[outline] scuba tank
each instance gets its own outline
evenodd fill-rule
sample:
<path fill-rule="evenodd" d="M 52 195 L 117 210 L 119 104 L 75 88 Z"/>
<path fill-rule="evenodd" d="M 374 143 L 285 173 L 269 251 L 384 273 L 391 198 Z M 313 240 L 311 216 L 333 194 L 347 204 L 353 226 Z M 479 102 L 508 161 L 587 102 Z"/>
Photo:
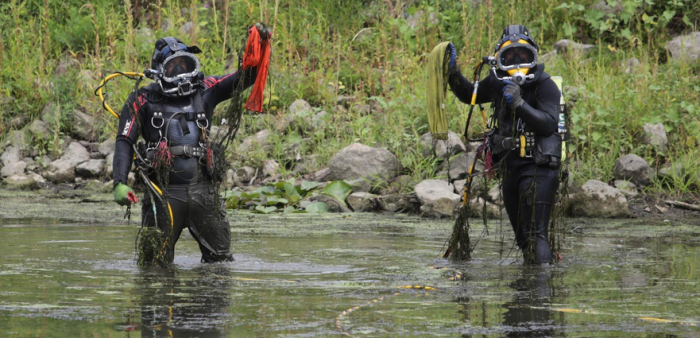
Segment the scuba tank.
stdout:
<path fill-rule="evenodd" d="M 566 124 L 566 116 L 567 112 L 563 92 L 563 78 L 560 76 L 552 76 L 551 78 L 557 86 L 561 94 L 560 101 L 559 117 L 558 126 L 558 132 L 562 140 L 562 153 L 561 160 L 565 161 L 567 156 L 566 151 L 566 143 L 569 139 L 569 135 L 568 130 Z"/>

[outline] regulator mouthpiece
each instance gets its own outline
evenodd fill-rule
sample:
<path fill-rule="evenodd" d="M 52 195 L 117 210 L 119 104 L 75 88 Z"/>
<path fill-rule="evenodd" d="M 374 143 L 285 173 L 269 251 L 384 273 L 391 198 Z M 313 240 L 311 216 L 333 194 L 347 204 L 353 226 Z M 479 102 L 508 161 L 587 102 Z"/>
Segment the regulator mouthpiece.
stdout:
<path fill-rule="evenodd" d="M 518 85 L 523 85 L 526 81 L 528 77 L 522 72 L 517 72 L 511 76 L 511 81 L 517 84 Z M 535 77 L 533 76 L 531 75 L 531 77 Z"/>

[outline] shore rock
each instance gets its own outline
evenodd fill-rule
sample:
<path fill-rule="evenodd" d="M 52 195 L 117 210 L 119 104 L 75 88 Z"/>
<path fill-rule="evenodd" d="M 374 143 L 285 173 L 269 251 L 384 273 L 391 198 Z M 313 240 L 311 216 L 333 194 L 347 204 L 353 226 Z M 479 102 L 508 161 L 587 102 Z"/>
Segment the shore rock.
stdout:
<path fill-rule="evenodd" d="M 617 179 L 628 180 L 640 186 L 646 186 L 650 184 L 653 173 L 652 169 L 644 159 L 634 154 L 629 154 L 622 157 L 616 161 L 614 169 L 614 177 Z"/>
<path fill-rule="evenodd" d="M 106 157 L 110 154 L 114 153 L 115 149 L 115 142 L 116 142 L 115 138 L 111 137 L 99 144 L 98 150 L 102 155 Z"/>
<path fill-rule="evenodd" d="M 614 182 L 614 186 L 618 189 L 619 189 L 621 193 L 627 197 L 632 198 L 636 197 L 639 194 L 636 186 L 634 183 L 624 180 L 615 180 Z"/>
<path fill-rule="evenodd" d="M 263 164 L 262 173 L 264 178 L 270 177 L 274 176 L 277 172 L 280 166 L 278 162 L 274 160 L 265 160 Z"/>
<path fill-rule="evenodd" d="M 655 148 L 658 152 L 662 153 L 666 153 L 668 146 L 668 140 L 665 128 L 662 123 L 652 124 L 647 122 L 643 127 L 643 133 L 640 141 L 644 144 L 650 145 Z"/>
<path fill-rule="evenodd" d="M 480 218 L 484 217 L 482 215 L 485 211 L 487 219 L 500 219 L 502 216 L 504 220 L 508 220 L 508 217 L 504 208 L 502 209 L 497 205 L 493 203 L 484 200 L 484 199 L 478 197 L 470 200 L 470 217 Z"/>
<path fill-rule="evenodd" d="M 414 192 L 410 194 L 398 194 L 379 196 L 375 198 L 377 202 L 382 209 L 391 212 L 399 212 L 410 213 L 417 212 L 420 208 L 420 202 L 416 196 Z"/>
<path fill-rule="evenodd" d="M 13 190 L 33 190 L 38 189 L 38 183 L 33 177 L 22 174 L 17 174 L 9 177 L 5 179 L 1 182 L 1 186 L 6 189 Z"/>
<path fill-rule="evenodd" d="M 414 189 L 417 197 L 421 204 L 420 210 L 423 215 L 434 217 L 452 217 L 455 207 L 460 202 L 460 195 L 454 193 L 454 187 L 443 180 L 425 180 L 416 185 Z"/>
<path fill-rule="evenodd" d="M 448 161 L 443 161 L 439 168 L 441 172 L 446 175 L 449 169 L 449 177 L 451 181 L 466 179 L 468 170 L 474 160 L 476 153 L 475 151 L 467 153 L 463 152 L 452 158 Z M 478 161 L 475 167 L 475 172 L 483 171 L 483 164 Z"/>
<path fill-rule="evenodd" d="M 562 39 L 554 44 L 554 48 L 559 54 L 564 53 L 577 53 L 583 55 L 587 54 L 596 47 L 595 45 L 585 44 L 578 43 L 567 39 Z"/>
<path fill-rule="evenodd" d="M 291 116 L 296 116 L 300 114 L 298 113 L 302 113 L 305 112 L 310 114 L 312 112 L 312 108 L 310 104 L 306 101 L 302 99 L 296 99 L 288 108 L 289 112 Z"/>
<path fill-rule="evenodd" d="M 573 216 L 580 217 L 617 218 L 630 217 L 630 213 L 627 200 L 620 190 L 610 186 L 603 182 L 595 180 L 589 180 L 581 187 L 581 191 L 573 194 L 570 199 Z"/>
<path fill-rule="evenodd" d="M 81 176 L 87 178 L 92 178 L 99 177 L 102 173 L 104 169 L 106 160 L 101 159 L 91 159 L 87 161 L 80 164 L 76 167 L 76 173 Z"/>
<path fill-rule="evenodd" d="M 317 195 L 308 199 L 308 201 L 313 202 L 323 202 L 327 204 L 330 212 L 338 213 L 339 212 L 353 212 L 349 208 L 337 199 L 336 198 L 324 195 Z"/>
<path fill-rule="evenodd" d="M 633 57 L 628 60 L 626 64 L 627 66 L 625 70 L 625 73 L 628 74 L 635 72 L 639 67 L 641 64 L 641 63 L 638 58 Z"/>
<path fill-rule="evenodd" d="M 75 109 L 71 117 L 72 121 L 72 136 L 82 140 L 88 140 L 92 141 L 98 139 L 98 133 L 95 125 L 95 121 L 94 117 L 89 114 L 83 112 L 79 110 Z"/>
<path fill-rule="evenodd" d="M 355 212 L 369 212 L 374 210 L 373 206 L 372 199 L 376 197 L 376 195 L 366 192 L 354 192 L 348 196 L 347 201 L 348 206 Z"/>
<path fill-rule="evenodd" d="M 700 56 L 700 32 L 694 32 L 690 34 L 676 37 L 666 44 L 672 59 L 679 60 L 697 60 Z"/>
<path fill-rule="evenodd" d="M 680 179 L 686 174 L 685 169 L 682 163 L 665 163 L 662 168 L 659 169 L 657 176 L 661 179 Z"/>
<path fill-rule="evenodd" d="M 73 182 L 75 179 L 75 168 L 80 164 L 91 159 L 89 153 L 79 142 L 72 142 L 68 147 L 64 155 L 59 159 L 49 164 L 48 169 L 45 175 L 46 178 L 54 183 L 60 183 Z"/>
<path fill-rule="evenodd" d="M 400 169 L 400 164 L 398 158 L 393 154 L 387 150 L 382 148 L 374 148 L 358 143 L 354 143 L 344 148 L 333 157 L 330 162 L 330 180 L 351 180 L 361 178 L 365 178 L 372 179 L 377 178 L 389 180 L 397 176 Z"/>
<path fill-rule="evenodd" d="M 271 148 L 270 141 L 270 130 L 266 129 L 258 132 L 254 135 L 249 136 L 245 138 L 238 148 L 239 152 L 243 153 L 247 153 L 254 150 L 261 148 L 267 151 Z"/>
<path fill-rule="evenodd" d="M 105 165 L 104 170 L 105 174 L 108 178 L 112 178 L 113 174 L 113 163 L 114 153 L 111 153 L 105 157 Z"/>
<path fill-rule="evenodd" d="M 246 166 L 240 168 L 235 171 L 234 177 L 235 181 L 245 184 L 249 184 L 250 180 L 254 177 L 256 173 L 255 169 L 251 167 Z"/>
<path fill-rule="evenodd" d="M 28 165 L 24 162 L 22 161 L 18 161 L 4 166 L 0 171 L 0 177 L 4 178 L 17 175 L 23 175 L 27 166 Z"/>
<path fill-rule="evenodd" d="M 20 148 L 16 146 L 10 146 L 5 149 L 5 150 L 0 157 L 0 162 L 1 160 L 3 166 L 6 166 L 19 161 L 24 157 Z"/>
<path fill-rule="evenodd" d="M 449 130 L 448 136 L 448 140 L 440 140 L 433 138 L 431 133 L 429 132 L 421 136 L 419 141 L 422 146 L 423 152 L 422 151 L 423 157 L 427 157 L 434 155 L 438 158 L 445 158 L 448 156 L 452 156 L 466 151 L 466 148 L 459 135 Z"/>
<path fill-rule="evenodd" d="M 46 123 L 38 119 L 36 120 L 35 120 L 29 125 L 28 130 L 35 136 L 33 137 L 47 138 L 50 136 L 50 132 Z"/>

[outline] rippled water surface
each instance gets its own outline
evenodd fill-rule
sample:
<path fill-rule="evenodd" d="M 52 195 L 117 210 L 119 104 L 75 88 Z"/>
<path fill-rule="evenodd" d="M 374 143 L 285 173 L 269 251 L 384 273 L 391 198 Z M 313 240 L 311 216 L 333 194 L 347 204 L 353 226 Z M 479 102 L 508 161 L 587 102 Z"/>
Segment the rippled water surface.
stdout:
<path fill-rule="evenodd" d="M 124 210 L 110 202 L 110 196 L 73 192 L 15 193 L 0 190 L 0 337 L 223 337 L 256 336 L 324 337 L 328 336 L 385 337 L 412 336 L 483 337 L 523 336 L 700 337 L 700 224 L 694 219 L 652 222 L 640 220 L 569 220 L 561 264 L 543 268 L 525 268 L 513 247 L 509 224 L 490 223 L 487 234 L 482 225 L 475 225 L 472 234 L 480 240 L 471 263 L 455 264 L 437 258 L 452 227 L 452 221 L 432 221 L 404 215 L 347 214 L 322 216 L 230 214 L 235 263 L 202 265 L 195 241 L 187 234 L 177 244 L 174 270 L 138 269 L 134 261 L 134 242 L 139 214 L 135 212 L 130 223 L 122 219 Z M 407 285 L 428 286 L 428 290 L 400 288 Z"/>

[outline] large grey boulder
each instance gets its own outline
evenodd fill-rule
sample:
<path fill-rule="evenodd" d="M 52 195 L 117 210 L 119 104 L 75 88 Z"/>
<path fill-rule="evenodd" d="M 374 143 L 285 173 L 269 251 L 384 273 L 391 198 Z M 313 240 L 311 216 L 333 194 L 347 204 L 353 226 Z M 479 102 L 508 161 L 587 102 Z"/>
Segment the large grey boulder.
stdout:
<path fill-rule="evenodd" d="M 441 140 L 433 138 L 432 134 L 429 132 L 421 136 L 420 141 L 419 141 L 422 147 L 422 151 L 423 157 L 427 157 L 434 155 L 438 158 L 445 158 L 448 156 L 452 156 L 466 151 L 466 148 L 459 135 L 450 131 L 448 133 L 448 140 Z"/>
<path fill-rule="evenodd" d="M 655 148 L 658 152 L 662 153 L 666 153 L 668 146 L 668 140 L 665 128 L 662 123 L 653 124 L 649 123 L 645 123 L 643 127 L 643 131 L 640 141 L 644 144 L 650 145 Z"/>
<path fill-rule="evenodd" d="M 629 154 L 620 158 L 615 162 L 614 173 L 615 179 L 628 180 L 640 186 L 648 186 L 651 182 L 651 178 L 653 174 L 653 170 L 644 159 L 634 154 Z"/>
<path fill-rule="evenodd" d="M 54 183 L 60 183 L 73 182 L 75 179 L 75 168 L 80 164 L 89 160 L 90 160 L 90 154 L 79 142 L 71 142 L 63 156 L 49 165 L 45 177 Z"/>
<path fill-rule="evenodd" d="M 257 149 L 264 149 L 267 151 L 269 151 L 271 147 L 270 140 L 271 131 L 267 129 L 260 131 L 253 135 L 246 137 L 238 148 L 241 153 L 247 153 L 253 151 Z"/>
<path fill-rule="evenodd" d="M 13 190 L 31 190 L 38 189 L 38 183 L 33 177 L 22 174 L 17 174 L 7 178 L 2 181 L 1 186 L 6 189 Z"/>
<path fill-rule="evenodd" d="M 417 197 L 421 204 L 420 210 L 423 215 L 434 217 L 452 217 L 456 206 L 460 200 L 460 195 L 454 193 L 454 186 L 443 180 L 425 180 L 416 185 L 414 189 Z"/>
<path fill-rule="evenodd" d="M 17 161 L 19 162 L 14 162 L 4 166 L 0 171 L 0 177 L 4 178 L 16 175 L 20 175 L 24 174 L 27 165 L 26 163 L 22 161 Z"/>
<path fill-rule="evenodd" d="M 577 217 L 621 218 L 630 216 L 627 198 L 617 189 L 597 180 L 589 180 L 582 186 L 580 191 L 572 194 L 570 199 L 572 214 Z"/>
<path fill-rule="evenodd" d="M 387 150 L 382 148 L 374 148 L 358 143 L 354 143 L 344 148 L 333 157 L 330 162 L 330 180 L 351 180 L 361 178 L 366 178 L 370 179 L 377 178 L 388 180 L 397 176 L 400 169 L 400 164 L 398 158 L 393 154 Z"/>
<path fill-rule="evenodd" d="M 373 206 L 372 199 L 376 197 L 376 195 L 366 192 L 354 192 L 348 196 L 346 201 L 348 205 L 353 211 L 358 212 L 369 212 L 373 210 Z"/>
<path fill-rule="evenodd" d="M 105 166 L 105 160 L 101 159 L 91 159 L 87 161 L 80 164 L 76 167 L 76 173 L 81 176 L 87 178 L 93 178 L 101 176 Z"/>
<path fill-rule="evenodd" d="M 674 37 L 671 42 L 667 43 L 667 47 L 671 55 L 671 58 L 677 60 L 695 60 L 700 58 L 700 32 L 693 32 L 693 33 L 686 35 Z"/>
<path fill-rule="evenodd" d="M 5 151 L 0 156 L 0 160 L 2 163 L 2 165 L 6 166 L 10 164 L 15 163 L 19 161 L 23 158 L 23 154 L 20 148 L 16 146 L 10 146 L 5 149 Z"/>

